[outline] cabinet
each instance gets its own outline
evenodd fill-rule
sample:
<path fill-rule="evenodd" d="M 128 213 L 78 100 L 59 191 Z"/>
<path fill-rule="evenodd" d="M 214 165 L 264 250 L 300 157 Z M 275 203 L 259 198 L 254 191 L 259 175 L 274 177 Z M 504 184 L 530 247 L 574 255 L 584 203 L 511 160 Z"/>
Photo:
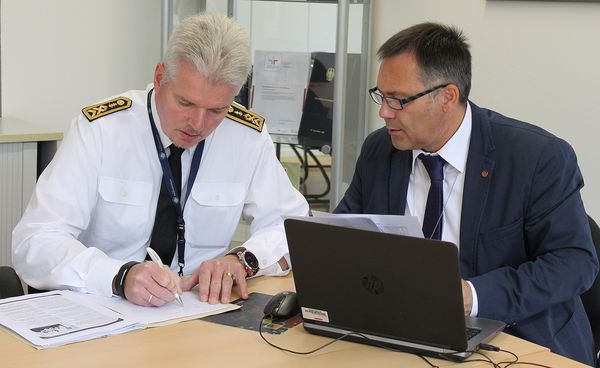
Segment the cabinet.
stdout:
<path fill-rule="evenodd" d="M 11 265 L 11 244 L 12 230 L 21 217 L 28 203 L 35 186 L 37 178 L 52 158 L 57 148 L 58 141 L 62 140 L 63 134 L 59 132 L 50 131 L 34 124 L 10 117 L 1 117 L 0 122 L 0 265 Z"/>

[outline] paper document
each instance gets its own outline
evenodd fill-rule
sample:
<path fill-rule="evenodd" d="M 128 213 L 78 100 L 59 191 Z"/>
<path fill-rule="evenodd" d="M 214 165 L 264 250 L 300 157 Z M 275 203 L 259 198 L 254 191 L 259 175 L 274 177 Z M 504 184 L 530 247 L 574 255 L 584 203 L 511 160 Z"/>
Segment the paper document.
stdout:
<path fill-rule="evenodd" d="M 302 220 L 328 224 L 364 230 L 375 231 L 423 238 L 422 229 L 416 216 L 390 215 L 358 214 L 336 214 L 319 211 L 312 211 L 312 217 L 288 217 Z"/>
<path fill-rule="evenodd" d="M 182 295 L 185 307 L 173 302 L 160 307 L 144 307 L 135 305 L 123 299 L 115 297 L 111 298 L 63 290 L 36 294 L 32 294 L 0 300 L 0 324 L 24 339 L 35 347 L 40 349 L 122 333 L 143 328 L 175 323 L 180 321 L 199 318 L 240 308 L 233 304 L 209 304 L 200 301 L 196 292 L 187 292 Z"/>
<path fill-rule="evenodd" d="M 311 67 L 311 54 L 306 52 L 292 52 L 266 51 L 256 50 L 254 58 L 252 81 L 253 86 L 250 106 L 254 112 L 264 116 L 267 122 L 269 132 L 273 134 L 280 134 L 297 135 L 302 115 L 305 94 L 309 80 Z"/>

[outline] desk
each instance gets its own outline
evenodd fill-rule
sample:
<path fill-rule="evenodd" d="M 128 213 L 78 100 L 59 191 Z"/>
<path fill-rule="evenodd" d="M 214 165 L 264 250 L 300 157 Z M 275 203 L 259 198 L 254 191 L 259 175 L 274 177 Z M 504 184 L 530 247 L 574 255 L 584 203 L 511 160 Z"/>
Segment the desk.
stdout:
<path fill-rule="evenodd" d="M 124 367 L 213 367 L 217 366 L 234 367 L 386 367 L 428 367 L 427 363 L 414 355 L 392 352 L 376 347 L 355 343 L 340 341 L 310 356 L 298 356 L 276 350 L 262 341 L 257 332 L 219 325 L 199 320 L 194 320 L 164 327 L 155 328 L 44 350 L 36 350 L 0 328 L 0 355 L 3 367 L 83 367 L 87 368 Z M 543 347 L 506 334 L 500 334 L 491 343 L 518 354 L 523 361 L 536 362 L 557 367 L 587 367 L 581 364 L 554 354 Z M 265 335 L 268 340 L 278 345 L 297 350 L 309 350 L 330 341 L 330 339 L 309 334 L 299 325 L 280 335 Z M 293 280 L 291 276 L 281 278 L 262 277 L 249 281 L 250 291 L 274 294 L 280 291 L 293 289 Z M 430 359 L 441 367 L 491 367 L 491 365 L 477 362 L 462 364 L 442 360 Z M 506 354 L 487 352 L 489 357 L 497 361 L 510 359 Z"/>
<path fill-rule="evenodd" d="M 0 216 L 0 265 L 11 265 L 11 253 L 10 249 L 12 229 L 21 217 L 32 193 L 38 176 L 52 158 L 57 148 L 57 141 L 62 140 L 63 134 L 32 123 L 9 117 L 1 117 L 0 122 L 0 193 L 1 197 Z"/>

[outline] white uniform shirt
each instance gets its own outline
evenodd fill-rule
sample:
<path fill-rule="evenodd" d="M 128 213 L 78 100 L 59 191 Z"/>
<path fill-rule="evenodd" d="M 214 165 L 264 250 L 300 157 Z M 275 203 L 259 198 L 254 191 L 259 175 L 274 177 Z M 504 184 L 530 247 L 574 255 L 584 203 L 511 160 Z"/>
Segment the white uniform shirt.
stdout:
<path fill-rule="evenodd" d="M 120 96 L 132 99 L 132 108 L 113 113 L 90 122 L 81 114 L 74 120 L 54 159 L 40 177 L 28 207 L 13 232 L 13 264 L 23 281 L 38 289 L 65 288 L 107 296 L 112 294 L 112 279 L 125 262 L 131 260 L 142 261 L 151 236 L 162 177 L 162 172 L 149 122 L 146 100 L 151 84 L 146 91 L 130 91 Z M 223 255 L 227 250 L 241 215 L 250 223 L 251 238 L 243 245 L 258 257 L 261 270 L 259 274 L 285 274 L 276 263 L 282 257 L 289 259 L 282 215 L 307 215 L 309 205 L 299 192 L 294 189 L 275 155 L 273 144 L 265 126 L 262 133 L 227 118 L 206 139 L 201 163 L 184 210 L 184 218 L 186 225 L 185 274 L 191 274 L 203 261 Z M 185 191 L 194 147 L 182 155 L 182 186 Z M 153 103 L 153 115 L 164 145 L 170 144 L 163 132 Z M 177 253 L 170 267 L 177 272 Z"/>

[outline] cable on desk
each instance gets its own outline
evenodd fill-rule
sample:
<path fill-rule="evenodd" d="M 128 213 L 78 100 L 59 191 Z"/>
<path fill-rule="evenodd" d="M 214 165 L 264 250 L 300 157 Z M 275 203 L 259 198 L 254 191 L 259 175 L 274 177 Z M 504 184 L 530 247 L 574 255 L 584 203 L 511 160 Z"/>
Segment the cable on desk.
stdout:
<path fill-rule="evenodd" d="M 272 343 L 265 338 L 262 331 L 262 323 L 269 315 L 265 314 L 259 321 L 259 335 L 267 344 L 281 351 L 299 355 L 308 355 L 323 349 L 328 346 L 349 336 L 357 336 L 369 341 L 371 344 L 389 351 L 405 353 L 407 352 L 397 349 L 381 344 L 377 341 L 369 338 L 361 333 L 354 332 L 350 332 L 340 336 L 312 350 L 301 352 L 281 347 Z M 477 362 L 489 363 L 494 368 L 506 368 L 513 365 L 526 365 L 544 368 L 553 368 L 553 367 L 531 362 L 520 362 L 518 356 L 513 352 L 499 348 L 493 345 L 485 344 L 481 344 L 480 347 L 483 350 L 508 353 L 514 357 L 514 360 L 510 361 L 502 361 L 497 363 L 485 354 L 480 351 L 467 351 L 473 354 L 477 354 L 482 356 L 486 359 L 466 359 L 462 363 Z M 431 368 L 441 368 L 434 364 L 421 354 L 415 354 L 427 363 L 428 363 Z M 439 358 L 448 360 L 447 356 L 443 354 L 439 354 Z"/>

